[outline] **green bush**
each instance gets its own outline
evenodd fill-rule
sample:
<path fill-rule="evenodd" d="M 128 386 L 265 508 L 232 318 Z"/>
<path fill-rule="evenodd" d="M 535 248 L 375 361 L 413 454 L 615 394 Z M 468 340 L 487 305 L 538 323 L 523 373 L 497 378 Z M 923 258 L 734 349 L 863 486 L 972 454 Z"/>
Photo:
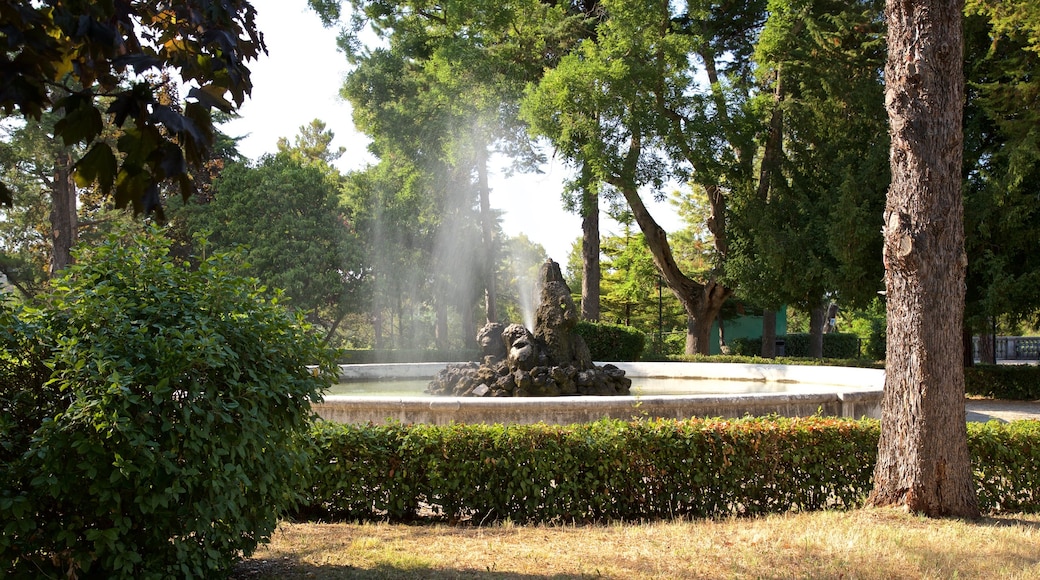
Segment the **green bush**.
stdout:
<path fill-rule="evenodd" d="M 586 342 L 595 361 L 634 361 L 639 360 L 646 342 L 646 336 L 640 331 L 632 327 L 602 323 L 595 323 L 580 321 L 575 330 Z"/>
<path fill-rule="evenodd" d="M 333 380 L 332 356 L 296 315 L 292 316 L 254 280 L 227 275 L 225 256 L 205 260 L 196 270 L 169 257 L 169 244 L 153 232 L 122 244 L 114 237 L 89 253 L 81 253 L 37 310 L 20 312 L 21 327 L 4 338 L 20 350 L 4 359 L 27 370 L 27 382 L 2 390 L 0 523 L 0 575 L 126 578 L 191 578 L 219 576 L 269 537 L 282 513 L 292 506 L 306 480 L 306 435 L 310 427 L 310 405 Z M 26 391 L 45 402 L 44 411 L 22 415 Z M 52 372 L 41 386 L 33 370 L 42 351 Z"/>
<path fill-rule="evenodd" d="M 1040 399 L 1040 366 L 1030 365 L 977 365 L 965 369 L 965 394 L 1000 399 L 1021 400 L 1035 400 Z"/>
<path fill-rule="evenodd" d="M 315 462 L 309 500 L 297 515 L 317 519 L 410 521 L 423 517 L 485 521 L 506 519 L 527 523 L 634 521 L 680 517 L 712 517 L 856 507 L 871 489 L 880 427 L 877 421 L 816 418 L 788 419 L 602 421 L 575 425 L 406 425 L 357 426 L 318 422 L 313 433 Z M 1037 512 L 1040 502 L 1040 422 L 1025 421 L 1008 424 L 970 424 L 968 436 L 980 505 L 984 511 Z"/>

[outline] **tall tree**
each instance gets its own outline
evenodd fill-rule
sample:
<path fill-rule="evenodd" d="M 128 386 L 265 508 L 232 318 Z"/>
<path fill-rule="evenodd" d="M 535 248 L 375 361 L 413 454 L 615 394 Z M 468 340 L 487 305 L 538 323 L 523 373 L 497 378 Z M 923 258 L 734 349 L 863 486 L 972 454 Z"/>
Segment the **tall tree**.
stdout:
<path fill-rule="evenodd" d="M 745 107 L 754 88 L 749 57 L 764 17 L 765 2 L 749 1 L 737 7 L 711 2 L 691 2 L 684 6 L 661 1 L 625 2 L 611 0 L 599 3 L 602 15 L 591 38 L 577 45 L 553 70 L 547 72 L 525 101 L 525 111 L 535 130 L 549 138 L 574 164 L 590 165 L 592 175 L 624 200 L 644 235 L 663 279 L 688 312 L 687 352 L 708 352 L 711 324 L 733 289 L 725 284 L 725 262 L 729 249 L 727 196 L 737 188 L 754 187 L 754 167 L 758 150 L 754 143 L 755 128 Z M 677 264 L 667 234 L 645 205 L 642 195 L 659 191 L 664 182 L 673 178 L 689 179 L 708 194 L 711 210 L 707 223 L 715 245 L 715 267 L 704 277 L 692 278 Z"/>
<path fill-rule="evenodd" d="M 292 157 L 304 163 L 322 164 L 328 168 L 346 152 L 346 147 L 333 148 L 331 144 L 336 135 L 327 128 L 326 123 L 319 119 L 314 119 L 307 125 L 301 126 L 292 144 L 287 137 L 280 137 L 277 142 L 277 151 L 287 153 Z"/>
<path fill-rule="evenodd" d="M 775 143 L 762 158 L 758 188 L 740 190 L 731 198 L 733 224 L 727 272 L 748 298 L 777 306 L 788 304 L 810 313 L 811 356 L 822 357 L 823 322 L 828 303 L 833 299 L 850 308 L 867 305 L 882 288 L 880 216 L 888 183 L 887 121 L 883 105 L 882 71 L 884 60 L 883 2 L 872 0 L 850 2 L 772 0 L 769 17 L 756 48 L 757 76 L 768 89 L 756 95 L 755 106 L 763 111 L 764 126 L 761 139 Z"/>
<path fill-rule="evenodd" d="M 213 185 L 213 200 L 205 204 L 186 205 L 188 232 L 195 236 L 204 236 L 214 249 L 226 251 L 236 247 L 244 247 L 245 274 L 255 277 L 269 287 L 282 289 L 291 300 L 288 306 L 306 311 L 310 321 L 320 325 L 330 340 L 344 316 L 358 308 L 364 275 L 361 253 L 348 214 L 339 204 L 339 178 L 321 168 L 303 163 L 288 152 L 262 158 L 255 167 L 242 163 L 230 163 Z"/>
<path fill-rule="evenodd" d="M 39 120 L 45 111 L 56 112 L 55 135 L 67 146 L 81 144 L 86 150 L 73 169 L 78 183 L 97 183 L 104 192 L 113 192 L 116 206 L 148 211 L 161 208 L 158 184 L 169 179 L 178 180 L 184 198 L 194 191 L 187 165 L 202 161 L 213 142 L 212 109 L 230 112 L 244 101 L 252 88 L 246 63 L 267 49 L 255 25 L 255 11 L 247 0 L 187 0 L 180 2 L 68 2 L 61 0 L 42 0 L 38 2 L 0 2 L 0 20 L 5 41 L 0 52 L 0 109 L 5 115 L 20 114 L 23 118 Z M 173 69 L 190 88 L 183 111 L 162 102 L 159 96 L 161 89 L 146 73 L 158 73 Z M 123 132 L 114 145 L 102 140 L 106 114 L 111 124 Z M 12 203 L 9 187 L 0 181 L 0 203 Z"/>
<path fill-rule="evenodd" d="M 962 144 L 962 115 L 964 103 L 962 0 L 887 0 L 886 9 L 888 28 L 888 54 L 886 68 L 886 105 L 890 119 L 892 180 L 884 215 L 884 256 L 888 314 L 886 373 L 878 458 L 869 503 L 876 506 L 899 506 L 930 516 L 979 517 L 979 512 L 967 444 L 961 338 L 966 263 L 961 194 Z"/>
<path fill-rule="evenodd" d="M 514 111 L 526 76 L 536 73 L 540 39 L 532 34 L 539 29 L 538 19 L 525 15 L 524 10 L 550 11 L 550 7 L 531 2 L 505 5 L 477 3 L 459 0 L 432 6 L 424 2 L 386 3 L 351 0 L 351 17 L 341 46 L 357 67 L 345 84 L 344 93 L 355 106 L 355 125 L 376 140 L 373 150 L 377 155 L 404 154 L 441 183 L 430 192 L 439 192 L 445 199 L 462 190 L 473 194 L 482 237 L 480 263 L 485 292 L 485 315 L 489 321 L 499 319 L 495 281 L 496 260 L 495 219 L 490 207 L 489 162 L 494 149 L 508 150 L 514 157 L 515 167 L 531 166 L 537 159 Z M 339 21 L 340 2 L 314 2 L 310 3 L 328 25 Z M 368 26 L 384 43 L 374 50 L 358 42 L 357 30 Z"/>
<path fill-rule="evenodd" d="M 1040 11 L 1029 1 L 970 0 L 966 6 L 965 35 L 965 69 L 967 89 L 964 135 L 965 225 L 968 262 L 965 322 L 965 363 L 972 364 L 971 334 L 989 335 L 998 321 L 1013 327 L 1020 322 L 1040 322 L 1040 237 L 1040 47 Z"/>

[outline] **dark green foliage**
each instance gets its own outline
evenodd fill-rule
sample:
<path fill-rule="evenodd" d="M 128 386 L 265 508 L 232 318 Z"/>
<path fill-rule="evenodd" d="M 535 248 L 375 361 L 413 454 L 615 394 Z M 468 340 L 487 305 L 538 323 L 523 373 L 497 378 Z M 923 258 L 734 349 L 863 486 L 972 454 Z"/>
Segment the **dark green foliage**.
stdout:
<path fill-rule="evenodd" d="M 317 455 L 311 500 L 303 515 L 363 520 L 382 519 L 397 521 L 416 518 L 419 504 L 427 504 L 443 517 L 454 519 L 471 516 L 480 521 L 508 518 L 521 522 L 550 522 L 634 520 L 683 516 L 710 517 L 832 507 L 854 507 L 869 488 L 878 438 L 878 423 L 816 418 L 803 419 L 604 421 L 566 426 L 538 425 L 415 425 L 351 426 L 319 422 L 314 437 L 322 455 Z"/>
<path fill-rule="evenodd" d="M 1033 365 L 978 365 L 965 369 L 965 388 L 966 394 L 1000 399 L 1021 400 L 1040 400 L 1040 367 Z"/>
<path fill-rule="evenodd" d="M 298 318 L 291 316 L 252 279 L 226 275 L 224 256 L 207 259 L 195 270 L 168 257 L 169 243 L 152 234 L 122 242 L 114 238 L 78 258 L 38 310 L 22 313 L 23 321 L 4 333 L 5 346 L 14 347 L 1 361 L 29 378 L 23 384 L 3 386 L 0 443 L 0 523 L 0 575 L 73 575 L 112 578 L 198 578 L 224 575 L 240 555 L 250 553 L 272 533 L 280 515 L 294 502 L 305 480 L 306 454 L 302 436 L 310 426 L 310 401 L 319 399 L 333 376 L 332 356 Z M 42 353 L 46 353 L 50 379 L 41 384 L 38 365 Z M 44 404 L 25 413 L 27 395 Z"/>
<path fill-rule="evenodd" d="M 887 347 L 887 323 L 885 319 L 874 319 L 870 321 L 870 334 L 866 349 L 867 357 L 873 360 L 883 361 L 886 357 Z"/>
<path fill-rule="evenodd" d="M 878 421 L 817 418 L 773 418 L 623 421 L 605 421 L 567 426 L 539 425 L 409 425 L 351 426 L 319 421 L 314 429 L 315 466 L 309 501 L 297 515 L 325 519 L 410 521 L 418 518 L 421 504 L 432 508 L 435 517 L 453 520 L 468 517 L 480 522 L 505 519 L 528 523 L 627 521 L 681 517 L 712 517 L 856 507 L 871 488 L 880 430 Z M 1009 424 L 971 424 L 969 439 L 981 508 L 988 511 L 1040 511 L 1040 422 L 1025 421 Z"/>
<path fill-rule="evenodd" d="M 639 360 L 646 342 L 646 337 L 644 333 L 634 328 L 618 325 L 580 321 L 575 330 L 585 341 L 590 350 L 593 360 L 598 361 L 634 361 Z"/>
<path fill-rule="evenodd" d="M 673 359 L 675 357 L 691 356 L 707 358 L 712 355 L 685 355 L 686 339 L 686 331 L 670 331 L 659 335 L 655 332 L 648 335 L 648 339 L 649 343 L 640 360 L 649 361 L 660 361 Z"/>
<path fill-rule="evenodd" d="M 823 358 L 831 358 L 854 359 L 861 356 L 859 338 L 853 334 L 837 333 L 823 334 Z M 777 337 L 778 341 L 784 340 L 784 356 L 789 357 L 809 357 L 809 351 L 810 335 L 806 333 L 793 333 Z M 761 351 L 761 338 L 739 338 L 733 340 L 730 345 L 734 353 L 747 356 L 757 356 Z"/>

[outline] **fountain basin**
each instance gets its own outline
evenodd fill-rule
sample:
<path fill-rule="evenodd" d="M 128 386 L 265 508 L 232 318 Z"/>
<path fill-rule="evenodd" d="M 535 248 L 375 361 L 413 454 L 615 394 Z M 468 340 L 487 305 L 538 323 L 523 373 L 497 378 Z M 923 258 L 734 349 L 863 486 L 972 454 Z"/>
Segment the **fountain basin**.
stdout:
<path fill-rule="evenodd" d="M 342 423 L 361 424 L 387 422 L 438 424 L 461 423 L 528 423 L 570 424 L 604 419 L 717 417 L 734 418 L 775 414 L 790 417 L 820 415 L 853 418 L 879 418 L 884 375 L 883 370 L 841 367 L 721 363 L 614 363 L 635 383 L 640 379 L 679 378 L 692 381 L 748 381 L 784 384 L 785 392 L 756 392 L 736 394 L 710 394 L 607 396 L 527 397 L 503 398 L 329 395 L 313 409 L 323 419 Z M 342 365 L 341 380 L 348 381 L 431 378 L 448 363 Z"/>

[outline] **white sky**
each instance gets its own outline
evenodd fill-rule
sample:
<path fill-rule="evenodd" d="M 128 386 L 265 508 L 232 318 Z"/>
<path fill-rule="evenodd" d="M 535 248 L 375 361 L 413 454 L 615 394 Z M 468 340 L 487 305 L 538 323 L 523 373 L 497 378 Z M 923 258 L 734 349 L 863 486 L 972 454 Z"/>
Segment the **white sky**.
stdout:
<path fill-rule="evenodd" d="M 316 14 L 310 11 L 305 0 L 252 0 L 257 12 L 257 26 L 264 35 L 269 54 L 250 64 L 254 86 L 251 96 L 240 109 L 241 118 L 222 127 L 230 136 L 246 136 L 239 143 L 240 152 L 252 159 L 275 151 L 279 137 L 295 138 L 301 128 L 317 117 L 335 134 L 334 147 L 343 146 L 347 151 L 338 165 L 344 171 L 358 169 L 374 161 L 366 150 L 367 138 L 353 130 L 350 104 L 337 97 L 348 68 L 346 57 L 336 49 L 336 30 L 323 28 Z M 581 234 L 581 219 L 563 210 L 561 201 L 563 166 L 557 159 L 539 175 L 516 175 L 507 179 L 498 173 L 490 177 L 492 207 L 502 211 L 502 227 L 507 236 L 526 234 L 533 242 L 541 244 L 552 259 L 565 264 L 572 244 Z M 646 201 L 658 222 L 669 232 L 681 226 L 670 204 L 654 204 L 647 195 Z M 604 217 L 600 234 L 620 233 L 620 226 Z"/>

